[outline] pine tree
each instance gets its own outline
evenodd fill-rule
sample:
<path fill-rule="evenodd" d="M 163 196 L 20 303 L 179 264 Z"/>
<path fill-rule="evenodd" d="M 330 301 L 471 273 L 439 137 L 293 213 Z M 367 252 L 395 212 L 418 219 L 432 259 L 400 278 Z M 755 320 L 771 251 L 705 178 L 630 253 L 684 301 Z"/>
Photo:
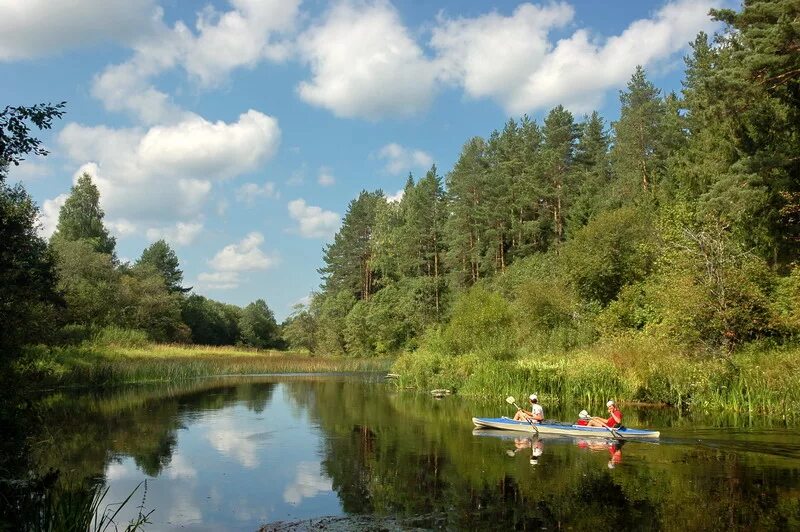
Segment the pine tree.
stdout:
<path fill-rule="evenodd" d="M 137 260 L 136 265 L 149 265 L 153 267 L 162 275 L 167 286 L 171 292 L 188 292 L 192 288 L 185 288 L 181 287 L 183 279 L 183 272 L 179 268 L 179 263 L 177 255 L 167 242 L 162 239 L 155 242 L 143 251 L 141 257 Z"/>
<path fill-rule="evenodd" d="M 382 191 L 370 192 L 362 191 L 356 199 L 350 202 L 341 227 L 335 236 L 334 242 L 325 247 L 323 258 L 325 265 L 317 271 L 323 276 L 323 287 L 326 292 L 348 291 L 357 299 L 367 301 L 377 288 L 378 284 L 375 275 L 373 234 L 379 205 L 387 203 Z"/>
<path fill-rule="evenodd" d="M 522 166 L 521 170 L 522 174 L 514 183 L 515 190 L 514 195 L 514 219 L 512 223 L 512 252 L 515 257 L 524 257 L 535 251 L 543 251 L 548 244 L 546 235 L 551 227 L 551 221 L 549 215 L 542 207 L 545 188 L 539 167 L 543 140 L 541 129 L 535 121 L 526 116 L 522 117 L 518 131 L 519 139 L 518 148 Z"/>
<path fill-rule="evenodd" d="M 553 245 L 562 242 L 565 236 L 564 230 L 567 206 L 574 192 L 574 184 L 572 178 L 573 166 L 575 154 L 575 143 L 578 133 L 572 114 L 561 106 L 556 106 L 546 117 L 543 130 L 544 142 L 541 154 L 541 170 L 544 187 L 544 199 L 553 221 L 553 233 L 551 239 Z"/>
<path fill-rule="evenodd" d="M 785 263 L 794 260 L 800 244 L 800 223 L 791 213 L 800 209 L 800 160 L 797 156 L 797 147 L 800 134 L 800 61 L 798 57 L 800 29 L 797 22 L 800 8 L 795 0 L 747 0 L 739 13 L 729 10 L 712 10 L 712 15 L 730 25 L 717 45 L 719 60 L 715 72 L 715 84 L 727 114 L 728 134 L 736 149 L 736 159 L 727 174 L 715 184 L 703 209 L 712 214 L 717 213 L 731 225 L 741 240 L 774 263 Z"/>
<path fill-rule="evenodd" d="M 572 234 L 586 224 L 599 213 L 607 208 L 609 191 L 608 186 L 611 181 L 611 171 L 609 157 L 610 138 L 603 119 L 596 111 L 580 125 L 580 135 L 576 146 L 575 159 L 575 171 L 577 191 L 577 196 L 568 216 L 568 233 Z"/>
<path fill-rule="evenodd" d="M 444 227 L 446 220 L 446 207 L 444 191 L 441 178 L 437 173 L 435 164 L 407 195 L 407 207 L 404 213 L 404 230 L 415 242 L 413 253 L 416 257 L 417 271 L 415 275 L 429 279 L 435 315 L 439 316 L 441 309 L 443 266 L 443 258 L 445 251 Z"/>
<path fill-rule="evenodd" d="M 57 228 L 52 238 L 56 240 L 73 241 L 84 240 L 90 243 L 95 251 L 107 254 L 113 255 L 115 248 L 115 238 L 111 236 L 103 223 L 104 213 L 99 204 L 99 192 L 88 174 L 84 173 L 78 179 L 76 185 L 72 187 L 71 193 L 60 210 Z"/>
<path fill-rule="evenodd" d="M 627 86 L 627 90 L 620 92 L 621 111 L 619 120 L 614 124 L 615 140 L 611 154 L 615 172 L 620 182 L 619 192 L 623 195 L 622 201 L 626 201 L 638 196 L 636 189 L 645 194 L 650 193 L 659 183 L 663 176 L 666 156 L 663 145 L 662 130 L 665 112 L 664 103 L 660 96 L 660 91 L 647 79 L 644 69 L 638 65 Z"/>
<path fill-rule="evenodd" d="M 446 224 L 447 256 L 447 267 L 453 278 L 453 286 L 467 286 L 476 282 L 487 273 L 480 262 L 486 247 L 484 234 L 485 222 L 485 209 L 484 189 L 488 171 L 488 163 L 486 159 L 486 143 L 481 137 L 474 137 L 465 144 L 458 160 L 446 179 L 449 217 Z"/>

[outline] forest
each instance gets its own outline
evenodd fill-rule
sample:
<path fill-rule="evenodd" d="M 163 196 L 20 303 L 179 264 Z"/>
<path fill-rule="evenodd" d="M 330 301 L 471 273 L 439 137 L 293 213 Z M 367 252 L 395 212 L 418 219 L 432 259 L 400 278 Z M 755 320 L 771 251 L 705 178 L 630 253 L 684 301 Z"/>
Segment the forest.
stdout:
<path fill-rule="evenodd" d="M 359 356 L 406 353 L 397 363 L 398 372 L 429 383 L 457 387 L 491 361 L 517 361 L 505 369 L 516 373 L 520 365 L 555 353 L 575 357 L 588 352 L 613 362 L 612 374 L 649 358 L 666 367 L 694 362 L 735 366 L 737 353 L 772 353 L 767 366 L 797 367 L 797 353 L 791 347 L 800 328 L 800 272 L 797 268 L 800 204 L 800 48 L 797 6 L 791 2 L 746 2 L 742 11 L 713 10 L 710 15 L 726 25 L 718 35 L 699 34 L 691 44 L 680 93 L 662 93 L 638 67 L 619 96 L 619 119 L 610 123 L 596 112 L 578 118 L 562 106 L 554 107 L 540 123 L 527 116 L 508 120 L 501 129 L 466 141 L 454 167 L 443 175 L 435 165 L 419 180 L 409 175 L 401 201 L 388 201 L 382 191 L 363 191 L 350 202 L 339 233 L 324 250 L 323 283 L 308 308 L 299 308 L 282 329 L 288 343 L 320 353 Z M 440 380 L 423 378 L 441 372 Z"/>
<path fill-rule="evenodd" d="M 158 342 L 304 349 L 316 356 L 394 357 L 408 385 L 444 384 L 454 388 L 481 370 L 532 376 L 531 363 L 588 359 L 595 365 L 588 376 L 606 372 L 614 383 L 628 367 L 636 374 L 623 395 L 681 404 L 688 392 L 669 382 L 664 393 L 640 391 L 655 389 L 653 365 L 692 368 L 701 363 L 710 377 L 725 369 L 734 381 L 766 355 L 776 376 L 797 365 L 796 336 L 800 330 L 800 271 L 796 266 L 800 229 L 800 60 L 796 4 L 786 1 L 745 3 L 741 11 L 713 10 L 710 15 L 725 25 L 717 35 L 699 34 L 691 45 L 680 93 L 662 93 L 638 67 L 619 96 L 619 118 L 611 123 L 595 112 L 581 117 L 558 105 L 540 121 L 525 116 L 510 120 L 487 136 L 467 139 L 453 168 L 443 174 L 435 165 L 420 179 L 409 174 L 401 200 L 389 202 L 382 191 L 363 191 L 349 204 L 339 231 L 323 251 L 322 284 L 307 307 L 300 307 L 280 326 L 263 298 L 241 308 L 205 298 L 184 285 L 177 255 L 164 240 L 153 243 L 132 263 L 117 259 L 114 239 L 104 225 L 98 190 L 87 174 L 78 179 L 60 213 L 56 231 L 48 243 L 37 232 L 38 208 L 22 186 L 5 183 L 8 169 L 30 155 L 48 154 L 30 128 L 47 129 L 65 113 L 65 103 L 5 108 L 0 116 L 1 147 L 0 196 L 2 223 L 0 318 L 5 325 L 0 347 L 4 368 L 35 364 L 42 351 L 25 347 Z"/>

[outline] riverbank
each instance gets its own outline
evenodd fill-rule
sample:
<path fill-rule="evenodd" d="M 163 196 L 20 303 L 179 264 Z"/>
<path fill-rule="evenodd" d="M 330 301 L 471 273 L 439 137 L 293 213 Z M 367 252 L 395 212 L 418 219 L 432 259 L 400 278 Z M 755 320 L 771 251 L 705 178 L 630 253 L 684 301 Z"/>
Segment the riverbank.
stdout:
<path fill-rule="evenodd" d="M 600 406 L 610 397 L 621 402 L 663 404 L 691 411 L 724 411 L 781 418 L 788 422 L 800 421 L 800 346 L 768 347 L 753 345 L 731 355 L 695 354 L 685 353 L 653 339 L 615 338 L 584 348 L 557 353 L 533 353 L 507 360 L 498 360 L 476 353 L 452 357 L 427 348 L 401 356 L 392 367 L 400 387 L 422 389 L 447 388 L 463 396 L 492 397 L 512 395 L 522 398 L 535 391 L 544 403 L 554 404 L 565 400 L 578 401 L 589 406 Z"/>
<path fill-rule="evenodd" d="M 145 382 L 176 382 L 200 377 L 220 375 L 248 375 L 286 373 L 318 373 L 364 371 L 387 371 L 393 361 L 384 359 L 359 359 L 339 357 L 320 357 L 301 351 L 262 350 L 233 346 L 212 346 L 148 343 L 132 345 L 86 343 L 78 346 L 56 347 L 39 346 L 28 348 L 25 357 L 17 363 L 16 370 L 19 375 L 42 387 L 67 386 L 102 386 L 115 384 Z"/>

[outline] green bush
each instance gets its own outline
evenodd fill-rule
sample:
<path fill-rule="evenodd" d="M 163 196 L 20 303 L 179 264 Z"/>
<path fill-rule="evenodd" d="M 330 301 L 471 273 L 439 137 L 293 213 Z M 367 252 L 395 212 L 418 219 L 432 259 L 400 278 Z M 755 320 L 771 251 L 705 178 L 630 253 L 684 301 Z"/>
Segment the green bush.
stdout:
<path fill-rule="evenodd" d="M 590 301 L 596 301 L 604 305 L 615 299 L 620 290 L 625 286 L 642 279 L 651 271 L 655 254 L 655 232 L 650 215 L 642 210 L 632 207 L 626 207 L 600 214 L 580 230 L 563 247 L 563 267 L 571 283 L 583 299 Z"/>
<path fill-rule="evenodd" d="M 110 346 L 138 348 L 149 346 L 151 343 L 146 332 L 141 330 L 120 328 L 115 326 L 109 326 L 101 329 L 92 336 L 91 343 L 97 346 Z"/>
<path fill-rule="evenodd" d="M 477 284 L 457 299 L 454 305 L 451 319 L 442 332 L 442 347 L 447 354 L 458 355 L 469 353 L 477 353 L 496 359 L 507 359 L 515 352 L 515 346 L 512 336 L 509 332 L 513 325 L 514 317 L 510 304 L 499 294 L 488 290 Z"/>

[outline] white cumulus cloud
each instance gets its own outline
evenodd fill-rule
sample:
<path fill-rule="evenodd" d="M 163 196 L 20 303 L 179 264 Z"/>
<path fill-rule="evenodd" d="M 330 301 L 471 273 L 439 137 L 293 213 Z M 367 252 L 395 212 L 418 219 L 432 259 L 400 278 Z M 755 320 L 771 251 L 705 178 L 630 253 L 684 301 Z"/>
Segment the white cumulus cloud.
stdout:
<path fill-rule="evenodd" d="M 258 198 L 278 198 L 279 196 L 275 183 L 271 182 L 266 182 L 262 185 L 254 183 L 246 183 L 240 186 L 236 192 L 236 197 L 238 201 L 248 204 L 253 204 Z"/>
<path fill-rule="evenodd" d="M 328 168 L 323 167 L 320 170 L 317 180 L 318 184 L 324 187 L 330 186 L 334 185 L 336 181 L 334 177 Z"/>
<path fill-rule="evenodd" d="M 197 13 L 194 30 L 180 20 L 171 28 L 164 23 L 160 11 L 151 35 L 134 43 L 132 57 L 123 63 L 110 65 L 94 79 L 92 95 L 102 101 L 107 109 L 114 111 L 129 111 L 145 125 L 186 119 L 188 114 L 173 102 L 168 94 L 158 89 L 153 83 L 153 77 L 181 67 L 191 79 L 206 87 L 214 86 L 224 81 L 232 70 L 243 67 L 252 68 L 264 60 L 283 61 L 291 55 L 291 45 L 287 37 L 294 31 L 300 0 L 230 0 L 231 10 L 220 12 L 209 6 Z"/>
<path fill-rule="evenodd" d="M 587 111 L 598 105 L 609 89 L 623 87 L 636 65 L 653 66 L 669 60 L 686 47 L 700 29 L 711 30 L 714 24 L 706 14 L 713 3 L 708 0 L 677 0 L 666 4 L 650 18 L 634 21 L 621 34 L 604 38 L 593 34 L 585 28 L 579 28 L 570 36 L 553 42 L 549 34 L 552 30 L 565 27 L 574 17 L 574 9 L 564 2 L 538 6 L 523 3 L 508 17 L 492 13 L 469 19 L 440 20 L 431 37 L 430 46 L 436 50 L 443 80 L 462 86 L 467 95 L 476 98 L 488 97 L 497 101 L 510 113 L 517 114 L 562 104 L 576 111 Z"/>
<path fill-rule="evenodd" d="M 396 192 L 396 193 L 388 195 L 386 197 L 387 202 L 398 203 L 401 201 L 404 195 L 405 189 L 401 189 Z"/>
<path fill-rule="evenodd" d="M 376 119 L 388 116 L 409 116 L 427 108 L 435 92 L 436 66 L 428 59 L 403 25 L 395 8 L 387 2 L 378 0 L 374 2 L 339 2 L 327 13 L 322 21 L 313 25 L 298 38 L 299 55 L 310 67 L 312 75 L 310 80 L 301 82 L 298 87 L 299 96 L 310 104 L 325 108 L 340 117 Z"/>
<path fill-rule="evenodd" d="M 118 237 L 125 237 L 138 233 L 137 225 L 125 219 L 119 219 L 117 220 L 106 220 L 105 224 L 110 229 L 112 233 Z"/>
<path fill-rule="evenodd" d="M 304 199 L 300 198 L 289 202 L 288 207 L 290 217 L 298 222 L 298 231 L 300 235 L 306 238 L 324 238 L 332 236 L 338 228 L 340 223 L 340 215 L 332 211 L 327 211 L 317 206 L 308 205 Z"/>
<path fill-rule="evenodd" d="M 426 170 L 430 168 L 433 163 L 433 158 L 427 153 L 421 150 L 412 149 L 404 147 L 396 143 L 391 143 L 382 147 L 378 154 L 378 158 L 386 161 L 385 170 L 389 173 L 395 175 L 409 171 L 414 168 Z"/>
<path fill-rule="evenodd" d="M 61 208 L 64 204 L 69 195 L 67 194 L 61 194 L 54 198 L 45 200 L 41 208 L 39 215 L 39 231 L 42 237 L 49 238 L 55 231 L 57 227 L 59 214 Z"/>
<path fill-rule="evenodd" d="M 239 271 L 262 270 L 267 269 L 275 265 L 276 259 L 265 254 L 259 247 L 264 242 L 264 238 L 262 234 L 257 232 L 251 232 L 243 239 L 240 242 L 226 246 L 221 250 L 209 261 L 209 265 L 214 269 L 220 271 Z"/>
<path fill-rule="evenodd" d="M 224 180 L 255 169 L 273 156 L 280 141 L 280 131 L 276 119 L 250 109 L 234 123 L 213 122 L 197 117 L 169 126 L 115 129 L 103 126 L 88 126 L 72 123 L 65 126 L 58 137 L 59 144 L 67 156 L 80 167 L 76 175 L 85 172 L 91 175 L 101 194 L 101 204 L 109 220 L 123 219 L 148 228 L 161 228 L 170 223 L 196 223 L 209 198 L 214 181 Z M 185 241 L 189 227 L 185 225 L 183 233 Z M 176 242 L 181 234 L 175 233 Z"/>
<path fill-rule="evenodd" d="M 72 0 L 67 2 L 47 0 L 0 0 L 0 61 L 20 60 L 62 52 L 71 48 L 107 42 L 129 43 L 152 32 L 162 12 L 153 0 Z"/>
<path fill-rule="evenodd" d="M 232 271 L 226 271 L 222 272 L 204 272 L 199 274 L 198 277 L 199 285 L 211 289 L 221 289 L 221 290 L 237 288 L 241 281 L 238 272 Z"/>
<path fill-rule="evenodd" d="M 172 226 L 156 227 L 149 228 L 146 233 L 148 239 L 154 241 L 162 239 L 174 245 L 185 246 L 192 243 L 202 231 L 203 227 L 203 223 L 193 222 L 187 223 L 179 222 Z"/>

